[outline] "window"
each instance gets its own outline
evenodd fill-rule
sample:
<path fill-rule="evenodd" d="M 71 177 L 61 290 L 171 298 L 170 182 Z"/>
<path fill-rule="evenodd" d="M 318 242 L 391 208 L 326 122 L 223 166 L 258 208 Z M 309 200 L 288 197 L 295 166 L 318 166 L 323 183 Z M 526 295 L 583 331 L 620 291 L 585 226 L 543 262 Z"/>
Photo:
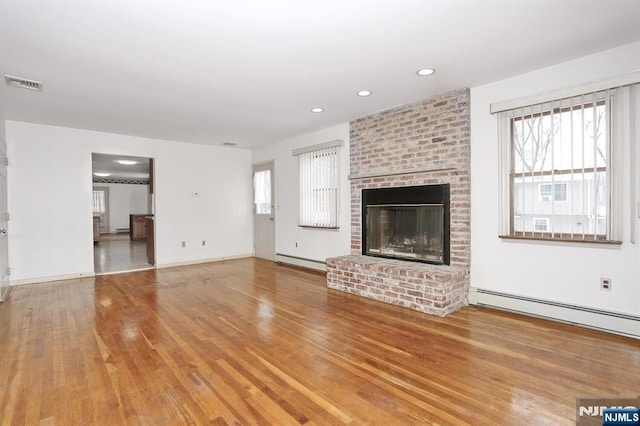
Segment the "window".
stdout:
<path fill-rule="evenodd" d="M 271 173 L 271 169 L 264 170 L 256 170 L 253 177 L 254 183 L 254 206 L 256 214 L 266 214 L 270 215 L 272 212 L 272 192 Z"/>
<path fill-rule="evenodd" d="M 544 202 L 559 201 L 557 202 L 567 201 L 567 183 L 562 183 L 548 184 L 539 184 L 539 201 Z"/>
<path fill-rule="evenodd" d="M 620 190 L 623 180 L 623 163 L 636 160 L 622 156 L 626 150 L 634 158 L 633 142 L 638 120 L 638 101 L 640 73 L 633 73 L 610 82 L 595 83 L 582 87 L 592 89 L 588 93 L 575 88 L 555 92 L 555 100 L 548 95 L 543 95 L 491 105 L 492 112 L 499 113 L 501 196 L 501 237 L 577 241 L 620 242 L 622 225 L 621 205 L 625 195 Z"/>
<path fill-rule="evenodd" d="M 343 141 L 333 141 L 327 143 L 297 150 L 292 153 L 298 157 L 299 167 L 299 194 L 300 198 L 299 213 L 299 226 L 306 227 L 329 228 L 338 228 L 339 172 L 339 148 Z"/>
<path fill-rule="evenodd" d="M 93 210 L 94 214 L 102 214 L 106 213 L 106 209 L 105 194 L 104 190 L 93 190 Z"/>
<path fill-rule="evenodd" d="M 535 231 L 541 232 L 545 232 L 549 231 L 549 219 L 547 218 L 534 218 L 534 227 Z"/>

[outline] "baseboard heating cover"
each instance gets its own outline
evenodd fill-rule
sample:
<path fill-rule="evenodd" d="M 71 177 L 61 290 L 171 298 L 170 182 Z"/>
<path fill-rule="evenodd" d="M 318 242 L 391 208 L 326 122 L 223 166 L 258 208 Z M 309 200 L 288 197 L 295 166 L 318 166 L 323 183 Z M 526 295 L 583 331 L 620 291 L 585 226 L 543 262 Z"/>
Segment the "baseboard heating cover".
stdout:
<path fill-rule="evenodd" d="M 471 287 L 469 297 L 469 302 L 474 305 L 490 307 L 563 322 L 625 336 L 640 339 L 640 316 L 614 312 L 597 309 L 516 295 L 498 292 Z"/>
<path fill-rule="evenodd" d="M 276 253 L 276 262 L 291 265 L 314 270 L 324 272 L 326 272 L 326 262 L 294 256 L 278 253 Z"/>

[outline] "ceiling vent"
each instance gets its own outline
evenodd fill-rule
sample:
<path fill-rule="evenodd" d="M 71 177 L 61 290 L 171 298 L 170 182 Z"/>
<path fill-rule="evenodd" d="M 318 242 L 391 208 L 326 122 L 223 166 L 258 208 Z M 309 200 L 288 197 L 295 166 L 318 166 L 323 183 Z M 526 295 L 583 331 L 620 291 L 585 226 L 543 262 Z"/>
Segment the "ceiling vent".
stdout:
<path fill-rule="evenodd" d="M 7 85 L 11 87 L 21 88 L 31 90 L 38 91 L 42 91 L 43 84 L 40 82 L 12 76 L 8 75 L 4 75 L 4 78 Z"/>
<path fill-rule="evenodd" d="M 222 146 L 235 146 L 238 144 L 231 142 L 226 142 L 222 143 Z"/>

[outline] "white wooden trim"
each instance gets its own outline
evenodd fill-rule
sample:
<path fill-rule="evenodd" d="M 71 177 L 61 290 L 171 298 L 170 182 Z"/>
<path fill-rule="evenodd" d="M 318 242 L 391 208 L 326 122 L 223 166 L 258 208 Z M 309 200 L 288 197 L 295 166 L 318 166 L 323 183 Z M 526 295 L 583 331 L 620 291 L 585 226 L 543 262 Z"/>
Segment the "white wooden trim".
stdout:
<path fill-rule="evenodd" d="M 213 258 L 207 258 L 203 259 L 186 261 L 176 262 L 161 263 L 156 265 L 156 269 L 172 268 L 173 267 L 194 265 L 206 263 L 221 262 L 219 261 L 232 260 L 253 257 L 253 253 L 249 253 L 247 254 L 243 254 L 223 257 Z"/>
<path fill-rule="evenodd" d="M 10 286 L 24 285 L 29 284 L 67 280 L 75 279 L 88 278 L 96 276 L 94 271 L 90 271 L 88 272 L 83 272 L 79 273 L 49 276 L 40 277 L 23 279 L 19 280 L 10 280 Z"/>
<path fill-rule="evenodd" d="M 640 69 L 630 73 L 609 79 L 592 82 L 570 88 L 564 88 L 553 91 L 515 99 L 498 102 L 490 104 L 490 112 L 491 114 L 546 102 L 568 98 L 586 93 L 591 93 L 623 86 L 633 84 L 640 82 Z"/>
<path fill-rule="evenodd" d="M 337 140 L 330 141 L 315 145 L 296 149 L 292 151 L 293 156 L 297 156 L 305 153 L 333 147 L 340 147 L 344 146 L 344 141 L 339 139 L 335 139 Z"/>

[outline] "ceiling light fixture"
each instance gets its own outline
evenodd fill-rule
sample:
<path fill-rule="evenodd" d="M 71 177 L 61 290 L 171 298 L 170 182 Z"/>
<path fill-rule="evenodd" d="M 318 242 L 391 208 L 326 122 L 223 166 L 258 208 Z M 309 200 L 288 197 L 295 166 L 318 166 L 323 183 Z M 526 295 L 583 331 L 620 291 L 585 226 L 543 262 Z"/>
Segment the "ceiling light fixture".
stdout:
<path fill-rule="evenodd" d="M 311 109 L 311 112 L 314 113 L 321 113 L 325 110 L 323 108 L 319 107 L 315 107 Z"/>
<path fill-rule="evenodd" d="M 357 92 L 357 95 L 361 97 L 365 97 L 370 96 L 372 92 L 368 90 L 362 90 Z"/>
<path fill-rule="evenodd" d="M 94 175 L 98 177 L 107 177 L 111 175 L 110 173 L 99 172 L 95 172 Z"/>
<path fill-rule="evenodd" d="M 429 76 L 435 73 L 435 70 L 431 68 L 423 68 L 425 69 L 421 69 L 416 72 L 419 76 Z"/>
<path fill-rule="evenodd" d="M 118 163 L 122 165 L 133 165 L 137 164 L 137 161 L 129 160 L 117 160 Z"/>

